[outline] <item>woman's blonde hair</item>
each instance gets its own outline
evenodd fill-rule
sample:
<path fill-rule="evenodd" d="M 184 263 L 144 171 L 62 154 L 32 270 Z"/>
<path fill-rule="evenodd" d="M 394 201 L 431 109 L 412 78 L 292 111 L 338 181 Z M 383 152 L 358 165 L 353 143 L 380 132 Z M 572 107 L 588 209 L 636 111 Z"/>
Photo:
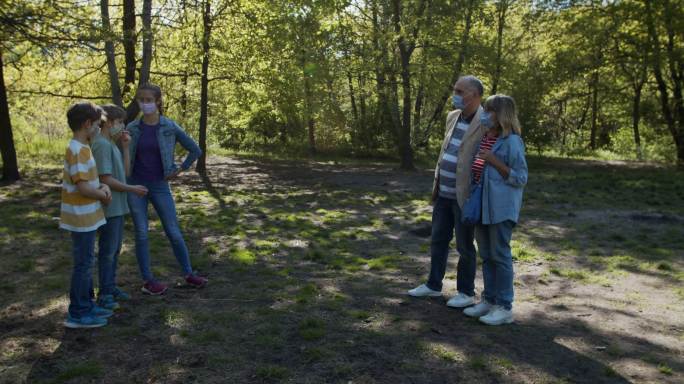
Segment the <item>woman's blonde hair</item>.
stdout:
<path fill-rule="evenodd" d="M 505 137 L 511 134 L 511 132 L 520 135 L 521 133 L 521 127 L 517 115 L 515 102 L 513 98 L 508 95 L 493 95 L 487 98 L 484 104 L 484 109 L 487 111 L 496 113 L 496 119 L 502 136 Z"/>

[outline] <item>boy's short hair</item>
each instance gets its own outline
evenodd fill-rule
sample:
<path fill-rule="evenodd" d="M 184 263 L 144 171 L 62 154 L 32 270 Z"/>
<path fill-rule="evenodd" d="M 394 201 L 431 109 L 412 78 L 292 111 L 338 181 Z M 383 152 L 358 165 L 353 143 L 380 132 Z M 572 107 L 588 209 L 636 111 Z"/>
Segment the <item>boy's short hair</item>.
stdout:
<path fill-rule="evenodd" d="M 92 121 L 99 121 L 102 117 L 104 112 L 103 109 L 90 102 L 80 102 L 71 106 L 67 112 L 67 116 L 68 124 L 72 131 L 77 131 L 82 127 L 83 123 L 89 120 Z"/>
<path fill-rule="evenodd" d="M 120 119 L 121 120 L 125 120 L 127 115 L 126 111 L 122 107 L 112 104 L 108 104 L 101 106 L 105 113 L 108 121 L 112 121 Z"/>

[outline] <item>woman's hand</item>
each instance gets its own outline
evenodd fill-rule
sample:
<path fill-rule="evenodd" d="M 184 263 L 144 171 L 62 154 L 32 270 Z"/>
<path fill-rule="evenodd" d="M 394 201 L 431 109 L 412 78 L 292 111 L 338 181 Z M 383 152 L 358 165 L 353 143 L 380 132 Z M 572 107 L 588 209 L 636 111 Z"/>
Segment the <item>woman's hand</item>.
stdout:
<path fill-rule="evenodd" d="M 183 171 L 182 168 L 179 168 L 172 173 L 166 177 L 166 180 L 172 180 L 178 177 L 179 174 Z"/>
<path fill-rule="evenodd" d="M 487 162 L 492 162 L 495 157 L 491 150 L 480 150 L 477 156 Z"/>
<path fill-rule="evenodd" d="M 501 175 L 506 180 L 509 176 L 510 172 L 510 168 L 504 163 L 495 155 L 493 154 L 491 150 L 479 150 L 478 157 L 482 158 L 487 163 L 494 167 Z"/>

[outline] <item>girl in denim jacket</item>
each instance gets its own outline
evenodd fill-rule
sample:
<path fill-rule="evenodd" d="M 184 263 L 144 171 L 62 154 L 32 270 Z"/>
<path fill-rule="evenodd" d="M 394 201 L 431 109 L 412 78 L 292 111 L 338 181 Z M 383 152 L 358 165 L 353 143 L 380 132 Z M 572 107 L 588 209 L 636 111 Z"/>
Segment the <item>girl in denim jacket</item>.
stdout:
<path fill-rule="evenodd" d="M 522 201 L 523 189 L 527 182 L 528 172 L 523 141 L 520 136 L 521 131 L 514 100 L 510 96 L 500 95 L 493 95 L 486 100 L 480 122 L 489 129 L 481 141 L 479 153 L 475 157 L 472 168 L 474 181 L 482 180 L 482 222 L 475 227 L 475 236 L 482 259 L 484 286 L 481 302 L 463 311 L 466 315 L 479 318 L 481 322 L 491 325 L 499 325 L 513 322 L 512 304 L 513 300 L 513 268 L 510 244 L 513 229 L 518 221 Z"/>
<path fill-rule="evenodd" d="M 186 171 L 201 154 L 199 146 L 182 129 L 176 122 L 162 115 L 162 91 L 157 85 L 147 84 L 139 88 L 136 97 L 143 115 L 140 119 L 132 121 L 127 127 L 131 140 L 129 147 L 131 163 L 129 183 L 145 186 L 149 191 L 147 195 L 141 196 L 129 193 L 128 201 L 135 228 L 136 255 L 144 283 L 142 290 L 146 294 L 156 295 L 163 294 L 167 289 L 166 285 L 154 279 L 151 271 L 148 238 L 148 206 L 151 202 L 159 217 L 166 235 L 170 242 L 175 256 L 181 267 L 184 278 L 189 285 L 199 288 L 207 285 L 207 279 L 194 274 L 190 262 L 189 253 L 179 226 L 175 205 L 168 181 L 178 176 L 182 171 Z M 175 162 L 174 153 L 177 142 L 189 152 L 184 161 L 179 167 Z"/>

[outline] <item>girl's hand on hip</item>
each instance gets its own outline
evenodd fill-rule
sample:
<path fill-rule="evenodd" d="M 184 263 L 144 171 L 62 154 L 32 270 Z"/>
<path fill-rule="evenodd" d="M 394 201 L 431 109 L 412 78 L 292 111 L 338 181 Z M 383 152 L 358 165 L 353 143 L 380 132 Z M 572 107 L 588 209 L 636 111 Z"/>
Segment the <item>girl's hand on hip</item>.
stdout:
<path fill-rule="evenodd" d="M 178 177 L 178 176 L 183 170 L 180 168 L 179 168 L 165 178 L 166 181 L 172 180 Z"/>

